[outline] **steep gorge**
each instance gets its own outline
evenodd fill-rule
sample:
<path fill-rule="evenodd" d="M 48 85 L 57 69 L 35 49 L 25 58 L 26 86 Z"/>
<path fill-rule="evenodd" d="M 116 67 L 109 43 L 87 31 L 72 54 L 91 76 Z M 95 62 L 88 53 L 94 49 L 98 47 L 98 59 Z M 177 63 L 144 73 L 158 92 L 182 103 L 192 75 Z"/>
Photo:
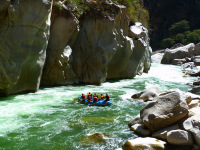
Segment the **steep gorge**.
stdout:
<path fill-rule="evenodd" d="M 40 0 L 28 2 L 24 0 L 16 1 L 10 1 L 4 0 L 0 2 L 1 5 L 0 10 L 1 14 L 0 19 L 0 42 L 1 62 L 0 69 L 1 73 L 0 92 L 1 96 L 19 93 L 30 92 L 36 92 L 40 86 L 56 86 L 74 84 L 99 84 L 108 79 L 117 79 L 132 78 L 137 74 L 148 71 L 150 67 L 150 57 L 151 49 L 149 42 L 148 31 L 139 22 L 131 26 L 127 15 L 127 11 L 126 7 L 118 5 L 110 1 L 105 0 L 101 4 L 101 10 L 98 3 L 92 2 L 89 4 L 90 10 L 85 12 L 78 20 L 70 10 L 68 6 L 65 6 L 61 1 L 59 7 L 52 6 L 52 1 L 44 1 Z"/>

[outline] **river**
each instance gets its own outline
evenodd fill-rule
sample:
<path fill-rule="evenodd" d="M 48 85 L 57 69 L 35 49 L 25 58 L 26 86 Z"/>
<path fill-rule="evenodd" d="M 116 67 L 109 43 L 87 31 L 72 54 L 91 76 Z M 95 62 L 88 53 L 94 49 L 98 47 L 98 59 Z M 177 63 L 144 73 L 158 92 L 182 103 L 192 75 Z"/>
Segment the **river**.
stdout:
<path fill-rule="evenodd" d="M 137 137 L 128 127 L 128 121 L 138 114 L 141 109 L 145 106 L 145 103 L 139 100 L 134 100 L 130 98 L 132 94 L 145 89 L 147 87 L 153 85 L 157 85 L 164 91 L 169 89 L 178 88 L 183 91 L 187 91 L 191 86 L 185 84 L 192 81 L 196 78 L 187 77 L 185 79 L 181 71 L 181 67 L 177 66 L 156 64 L 153 64 L 148 74 L 144 74 L 141 76 L 137 76 L 133 79 L 127 79 L 115 81 L 108 81 L 98 86 L 91 85 L 73 86 L 67 86 L 48 88 L 41 88 L 37 93 L 33 93 L 18 95 L 14 95 L 0 99 L 0 149 L 11 150 L 17 149 L 24 150 L 114 150 L 121 147 L 123 143 L 129 139 Z M 90 106 L 78 103 L 73 99 L 77 98 L 81 93 L 87 93 L 90 92 L 99 94 L 104 93 L 109 93 L 113 102 L 111 106 L 104 107 Z M 85 137 L 99 132 L 105 136 L 105 141 L 103 142 L 92 143 L 85 141 Z"/>

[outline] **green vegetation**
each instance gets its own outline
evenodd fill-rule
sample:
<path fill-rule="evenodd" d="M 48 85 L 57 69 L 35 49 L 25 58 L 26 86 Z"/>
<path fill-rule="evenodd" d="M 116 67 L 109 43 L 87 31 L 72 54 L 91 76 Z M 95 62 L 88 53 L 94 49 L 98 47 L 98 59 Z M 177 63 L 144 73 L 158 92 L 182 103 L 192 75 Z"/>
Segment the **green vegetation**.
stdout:
<path fill-rule="evenodd" d="M 126 6 L 128 11 L 128 13 L 130 20 L 131 23 L 137 22 L 141 22 L 146 27 L 148 27 L 149 15 L 148 11 L 143 8 L 143 2 L 142 4 L 141 0 L 112 0 L 113 2 L 117 4 Z M 103 0 L 89 0 L 89 2 L 88 2 L 85 0 L 64 0 L 61 2 L 67 5 L 70 4 L 75 6 L 73 12 L 74 10 L 74 14 L 78 17 L 90 10 L 90 4 L 94 2 L 98 3 L 97 4 L 96 6 L 102 11 L 103 11 L 101 5 L 102 7 L 102 4 Z M 54 1 L 54 6 L 56 6 L 61 7 L 61 3 L 57 1 Z"/>
<path fill-rule="evenodd" d="M 161 43 L 161 47 L 164 48 L 168 48 L 173 46 L 174 44 L 179 43 L 186 44 L 184 45 L 191 43 L 195 43 L 195 44 L 199 42 L 200 42 L 200 29 L 195 30 L 191 31 L 190 30 L 189 22 L 185 20 L 183 20 L 174 24 L 168 29 L 170 33 L 170 37 L 163 39 Z"/>

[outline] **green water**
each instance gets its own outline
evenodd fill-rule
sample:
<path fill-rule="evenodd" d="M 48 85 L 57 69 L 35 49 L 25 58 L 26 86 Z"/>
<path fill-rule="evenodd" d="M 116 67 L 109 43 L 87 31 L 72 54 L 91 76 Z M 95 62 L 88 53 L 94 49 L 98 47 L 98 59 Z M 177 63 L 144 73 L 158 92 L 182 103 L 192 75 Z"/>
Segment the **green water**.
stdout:
<path fill-rule="evenodd" d="M 159 86 L 162 90 L 166 90 L 174 88 L 178 88 L 183 91 L 186 91 L 191 87 L 185 84 L 194 80 L 194 78 L 182 78 L 181 67 L 167 65 L 153 64 L 148 74 L 144 74 L 141 76 L 137 76 L 133 79 L 122 80 L 103 83 L 101 86 L 67 86 L 41 89 L 36 93 L 10 96 L 5 98 L 0 98 L 0 149 L 11 150 L 80 150 L 113 150 L 121 147 L 124 142 L 137 136 L 130 131 L 127 125 L 128 121 L 138 114 L 141 108 L 146 104 L 138 100 L 131 100 L 131 95 L 139 91 L 143 90 L 147 87 L 153 85 Z M 87 93 L 89 92 L 104 93 L 109 93 L 113 102 L 112 106 L 106 107 L 89 106 L 75 102 L 73 101 L 82 93 Z M 101 133 L 105 135 L 105 141 L 94 144 L 95 143 L 84 143 L 83 139 L 89 135 L 95 134 L 93 133 Z"/>

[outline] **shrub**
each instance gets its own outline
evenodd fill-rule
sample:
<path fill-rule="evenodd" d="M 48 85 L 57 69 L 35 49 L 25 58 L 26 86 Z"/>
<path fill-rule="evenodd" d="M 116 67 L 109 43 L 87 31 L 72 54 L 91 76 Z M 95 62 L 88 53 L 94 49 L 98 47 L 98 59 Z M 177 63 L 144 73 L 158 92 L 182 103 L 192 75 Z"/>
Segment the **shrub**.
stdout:
<path fill-rule="evenodd" d="M 185 34 L 181 33 L 178 33 L 175 37 L 175 42 L 178 43 L 183 43 L 183 42 L 185 38 Z"/>
<path fill-rule="evenodd" d="M 176 23 L 172 25 L 171 26 L 169 29 L 171 35 L 175 35 L 179 33 L 183 33 L 189 30 L 190 29 L 189 22 L 185 20 L 183 20 L 181 21 Z"/>
<path fill-rule="evenodd" d="M 167 48 L 171 47 L 175 44 L 175 40 L 172 38 L 165 38 L 167 39 L 163 39 L 161 43 L 161 47 L 163 48 Z"/>

